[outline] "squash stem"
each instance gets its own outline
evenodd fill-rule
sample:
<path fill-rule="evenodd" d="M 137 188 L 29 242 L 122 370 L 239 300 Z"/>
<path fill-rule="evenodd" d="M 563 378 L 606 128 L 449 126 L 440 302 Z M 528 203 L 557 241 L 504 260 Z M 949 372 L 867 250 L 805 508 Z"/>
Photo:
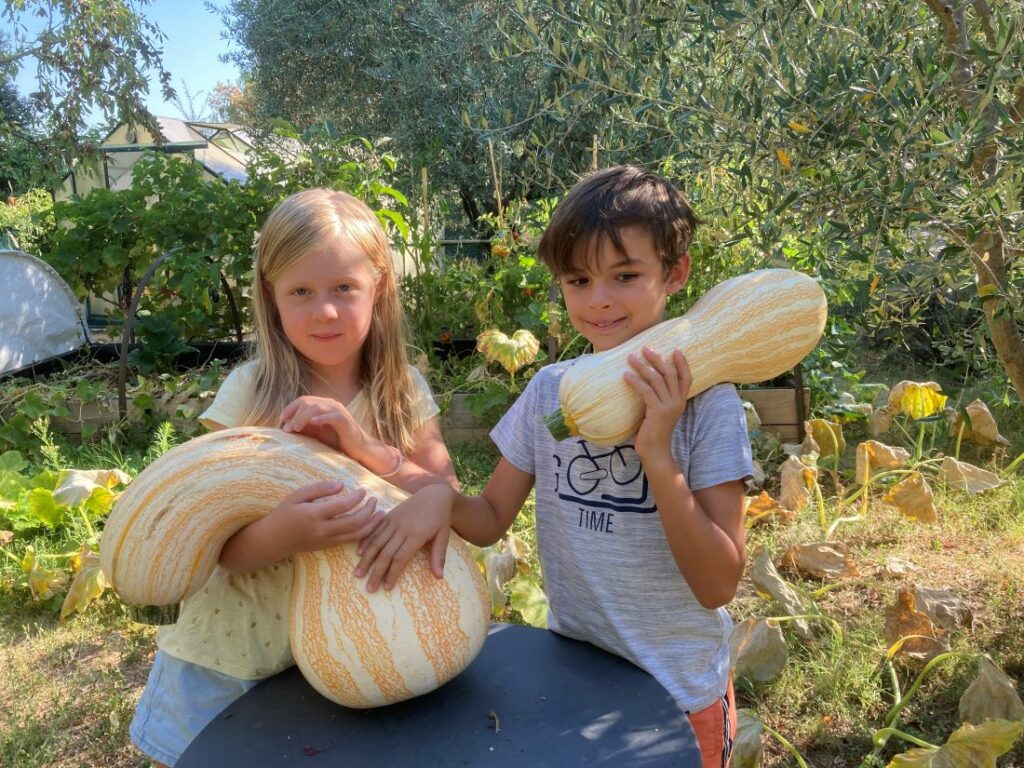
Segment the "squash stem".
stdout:
<path fill-rule="evenodd" d="M 561 441 L 567 439 L 571 436 L 570 430 L 564 419 L 562 409 L 558 408 L 546 417 L 544 420 L 545 425 L 555 440 Z"/>

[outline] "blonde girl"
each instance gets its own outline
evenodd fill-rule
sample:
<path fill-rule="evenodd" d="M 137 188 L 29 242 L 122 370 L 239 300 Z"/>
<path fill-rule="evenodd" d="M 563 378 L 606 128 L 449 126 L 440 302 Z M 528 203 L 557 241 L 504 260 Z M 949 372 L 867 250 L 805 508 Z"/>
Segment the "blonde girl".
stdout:
<path fill-rule="evenodd" d="M 347 193 L 313 188 L 288 197 L 273 210 L 262 229 L 256 251 L 252 292 L 257 341 L 255 356 L 230 374 L 201 420 L 210 430 L 247 425 L 275 426 L 317 438 L 408 492 L 433 483 L 456 484 L 452 462 L 440 434 L 437 406 L 424 379 L 407 361 L 404 323 L 389 243 L 373 211 Z M 291 586 L 291 554 L 361 540 L 376 529 L 383 516 L 360 489 L 345 490 L 340 482 L 322 482 L 298 489 L 281 501 L 274 511 L 235 534 L 222 549 L 220 565 L 201 592 L 183 604 L 178 622 L 159 631 L 157 656 L 130 730 L 133 742 L 160 765 L 173 765 L 192 739 L 215 715 L 259 681 L 293 664 L 288 642 L 287 603 Z M 432 569 L 441 576 L 446 537 L 436 536 L 430 545 Z M 393 550 L 404 555 L 403 541 L 395 541 Z"/>

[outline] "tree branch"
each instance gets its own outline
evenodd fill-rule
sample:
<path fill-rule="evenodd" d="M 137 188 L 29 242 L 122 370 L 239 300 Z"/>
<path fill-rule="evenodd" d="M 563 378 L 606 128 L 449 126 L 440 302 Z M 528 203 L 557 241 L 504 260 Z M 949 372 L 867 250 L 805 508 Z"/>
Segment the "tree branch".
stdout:
<path fill-rule="evenodd" d="M 991 9 L 985 0 L 972 0 L 972 4 L 979 17 L 985 33 L 986 39 L 991 47 L 997 45 L 997 39 L 993 23 L 993 14 Z"/>

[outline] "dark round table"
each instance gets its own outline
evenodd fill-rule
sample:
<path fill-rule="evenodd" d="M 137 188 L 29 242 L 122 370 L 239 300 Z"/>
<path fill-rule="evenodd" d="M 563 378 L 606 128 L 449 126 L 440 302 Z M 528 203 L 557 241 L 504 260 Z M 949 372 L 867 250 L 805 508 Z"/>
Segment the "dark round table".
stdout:
<path fill-rule="evenodd" d="M 383 766 L 482 766 L 488 768 L 589 765 L 700 768 L 701 760 L 691 726 L 670 695 L 648 674 L 628 662 L 591 645 L 564 638 L 549 631 L 513 625 L 494 625 L 478 657 L 465 671 L 435 692 L 393 705 L 369 710 L 346 709 L 320 696 L 294 668 L 266 680 L 228 707 L 199 734 L 177 763 L 177 768 L 221 768 L 271 766 L 350 766 L 360 768 Z"/>

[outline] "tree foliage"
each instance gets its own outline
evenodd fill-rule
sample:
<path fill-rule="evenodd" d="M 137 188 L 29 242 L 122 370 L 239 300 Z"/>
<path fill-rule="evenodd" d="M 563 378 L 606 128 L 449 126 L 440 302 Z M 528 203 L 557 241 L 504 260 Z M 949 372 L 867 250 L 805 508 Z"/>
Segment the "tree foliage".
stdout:
<path fill-rule="evenodd" d="M 91 149 L 82 140 L 89 122 L 114 123 L 131 122 L 160 135 L 154 117 L 146 110 L 141 97 L 148 91 L 148 73 L 153 70 L 158 76 L 165 98 L 174 97 L 168 74 L 162 67 L 160 45 L 163 36 L 155 26 L 140 15 L 146 0 L 4 0 L 0 15 L 13 31 L 8 46 L 0 51 L 0 74 L 13 75 L 19 66 L 35 66 L 37 88 L 27 96 L 34 118 L 33 125 L 6 123 L 0 127 L 0 138 L 15 138 L 30 143 L 56 160 L 68 162 Z"/>

